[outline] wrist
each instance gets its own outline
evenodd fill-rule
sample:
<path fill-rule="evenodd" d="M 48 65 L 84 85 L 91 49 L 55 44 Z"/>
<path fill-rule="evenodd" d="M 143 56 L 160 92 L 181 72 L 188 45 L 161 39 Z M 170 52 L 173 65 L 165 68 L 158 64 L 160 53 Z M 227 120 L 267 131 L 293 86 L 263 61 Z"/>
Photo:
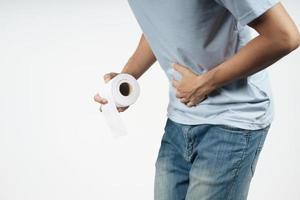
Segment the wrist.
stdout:
<path fill-rule="evenodd" d="M 202 87 L 206 92 L 208 94 L 218 88 L 218 86 L 216 78 L 216 71 L 213 69 L 203 74 L 199 75 L 198 76 L 198 87 Z"/>
<path fill-rule="evenodd" d="M 132 75 L 135 79 L 138 79 L 139 77 L 136 73 L 131 70 L 129 70 L 131 69 L 125 66 L 120 73 L 124 73 Z"/>
<path fill-rule="evenodd" d="M 131 57 L 123 68 L 121 72 L 122 73 L 126 73 L 131 75 L 137 79 L 141 76 L 139 64 L 137 63 L 133 57 Z"/>

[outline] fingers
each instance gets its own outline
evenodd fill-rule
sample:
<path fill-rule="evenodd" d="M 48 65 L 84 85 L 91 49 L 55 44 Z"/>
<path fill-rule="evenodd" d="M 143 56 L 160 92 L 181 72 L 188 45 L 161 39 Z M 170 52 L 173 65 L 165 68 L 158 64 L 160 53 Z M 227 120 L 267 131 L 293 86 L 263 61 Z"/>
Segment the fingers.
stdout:
<path fill-rule="evenodd" d="M 204 97 L 198 100 L 194 99 L 189 99 L 181 98 L 180 101 L 185 104 L 189 107 L 197 106 L 198 104 L 206 100 L 208 97 L 206 94 Z"/>
<path fill-rule="evenodd" d="M 99 110 L 102 112 L 102 105 L 106 104 L 108 103 L 107 99 L 106 99 L 102 97 L 98 94 L 97 93 L 94 97 L 94 101 L 100 103 L 101 105 Z M 109 82 L 112 79 L 120 73 L 111 72 L 106 74 L 103 77 L 105 83 Z M 129 107 L 119 107 L 117 108 L 118 112 L 123 112 Z"/>
<path fill-rule="evenodd" d="M 103 78 L 104 78 L 105 83 L 106 83 L 116 76 L 118 75 L 118 73 L 112 72 L 105 74 Z"/>
<path fill-rule="evenodd" d="M 184 103 L 185 104 L 189 102 L 189 99 L 185 98 L 180 98 L 180 102 Z"/>
<path fill-rule="evenodd" d="M 105 104 L 109 102 L 104 98 L 103 98 L 98 94 L 97 93 L 94 97 L 94 101 L 100 103 L 101 104 Z"/>
<path fill-rule="evenodd" d="M 119 107 L 117 108 L 118 112 L 124 112 L 128 107 L 129 106 L 125 107 Z"/>
<path fill-rule="evenodd" d="M 105 74 L 103 78 L 104 78 L 104 80 L 106 83 L 117 75 L 118 75 L 118 73 L 112 72 Z M 98 94 L 97 93 L 94 97 L 94 101 L 95 101 L 101 104 L 106 104 L 107 102 L 108 101 L 104 98 L 103 98 Z"/>
<path fill-rule="evenodd" d="M 97 93 L 94 97 L 94 101 L 100 103 L 101 105 L 99 110 L 100 110 L 101 113 L 102 111 L 102 105 L 106 104 L 109 102 L 104 98 L 103 98 L 98 94 Z M 124 112 L 128 107 L 128 106 L 126 107 L 117 107 L 118 112 Z"/>
<path fill-rule="evenodd" d="M 180 83 L 180 82 L 174 79 L 172 81 L 172 86 L 177 89 L 179 87 Z"/>
<path fill-rule="evenodd" d="M 177 91 L 176 93 L 176 97 L 180 99 L 181 98 L 187 97 L 185 95 Z"/>
<path fill-rule="evenodd" d="M 188 72 L 189 70 L 189 69 L 179 64 L 175 63 L 172 64 L 172 65 L 174 69 L 175 70 L 181 74 L 184 74 Z"/>
<path fill-rule="evenodd" d="M 186 105 L 189 107 L 192 107 L 196 105 L 192 102 L 188 102 Z"/>

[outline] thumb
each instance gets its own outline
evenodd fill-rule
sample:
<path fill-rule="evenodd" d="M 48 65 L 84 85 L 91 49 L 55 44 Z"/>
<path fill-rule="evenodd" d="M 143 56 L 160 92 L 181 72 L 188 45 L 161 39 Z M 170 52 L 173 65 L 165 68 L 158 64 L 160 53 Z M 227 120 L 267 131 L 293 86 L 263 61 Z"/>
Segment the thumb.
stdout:
<path fill-rule="evenodd" d="M 111 73 L 108 73 L 104 75 L 104 80 L 106 84 L 108 82 L 117 75 L 117 73 L 113 72 L 109 72 Z"/>

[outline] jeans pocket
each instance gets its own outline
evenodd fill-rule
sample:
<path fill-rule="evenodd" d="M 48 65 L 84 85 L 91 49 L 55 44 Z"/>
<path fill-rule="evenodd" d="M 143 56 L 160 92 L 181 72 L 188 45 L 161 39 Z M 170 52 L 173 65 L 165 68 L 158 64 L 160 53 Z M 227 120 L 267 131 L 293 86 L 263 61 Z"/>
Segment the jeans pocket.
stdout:
<path fill-rule="evenodd" d="M 224 130 L 225 132 L 236 133 L 246 134 L 250 132 L 252 130 L 244 129 L 228 125 L 217 125 L 217 128 Z"/>

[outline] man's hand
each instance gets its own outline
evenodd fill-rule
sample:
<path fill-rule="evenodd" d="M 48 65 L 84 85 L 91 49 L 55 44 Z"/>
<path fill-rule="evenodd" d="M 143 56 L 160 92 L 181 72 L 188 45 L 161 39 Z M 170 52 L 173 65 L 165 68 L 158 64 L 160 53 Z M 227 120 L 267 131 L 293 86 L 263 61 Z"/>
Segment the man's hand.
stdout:
<path fill-rule="evenodd" d="M 98 94 L 97 93 L 94 97 L 94 101 L 95 101 L 101 104 L 102 105 L 106 104 L 107 102 L 108 104 L 107 99 L 103 98 Z M 109 82 L 110 80 L 119 74 L 120 73 L 110 72 L 112 73 L 105 74 L 103 78 L 104 78 L 105 83 Z M 128 107 L 128 106 L 126 107 L 117 107 L 117 109 L 120 113 L 121 112 L 125 111 Z"/>
<path fill-rule="evenodd" d="M 177 90 L 176 95 L 180 100 L 188 106 L 192 106 L 202 102 L 205 96 L 214 90 L 241 78 L 247 77 L 259 71 L 264 69 L 300 46 L 300 36 L 297 27 L 280 2 L 261 16 L 248 25 L 254 29 L 260 34 L 244 46 L 235 55 L 221 63 L 202 75 L 198 75 L 183 66 L 176 64 L 174 65 L 174 69 L 181 73 L 182 79 L 179 81 L 174 80 L 173 85 Z"/>
<path fill-rule="evenodd" d="M 134 53 L 130 58 L 127 63 L 122 70 L 121 73 L 125 73 L 129 74 L 133 76 L 137 79 L 141 76 L 151 67 L 156 60 L 156 58 L 153 53 L 144 35 L 142 35 L 138 46 L 135 52 Z M 108 103 L 107 99 L 103 98 L 98 94 L 94 95 L 94 100 L 102 105 Z M 104 80 L 106 83 L 118 74 L 119 73 L 112 72 L 104 75 Z M 125 111 L 128 107 L 117 107 L 118 111 L 121 112 Z"/>
<path fill-rule="evenodd" d="M 261 16 L 250 23 L 249 26 L 256 30 L 260 34 L 249 42 L 234 55 L 207 72 L 211 77 L 213 84 L 217 89 L 236 80 L 247 77 L 260 71 L 271 65 L 300 46 L 300 35 L 297 27 L 288 14 L 281 3 L 279 3 L 271 8 Z"/>
<path fill-rule="evenodd" d="M 200 75 L 198 75 L 188 68 L 185 67 L 179 64 L 174 63 L 172 66 L 173 66 L 174 70 L 175 70 L 181 74 L 182 76 L 181 80 L 177 80 L 173 79 L 172 84 L 173 86 L 176 90 L 176 97 L 183 103 L 190 107 L 194 106 L 198 104 L 204 100 L 210 92 L 214 90 L 214 88 L 210 83 L 210 79 L 206 74 Z"/>

